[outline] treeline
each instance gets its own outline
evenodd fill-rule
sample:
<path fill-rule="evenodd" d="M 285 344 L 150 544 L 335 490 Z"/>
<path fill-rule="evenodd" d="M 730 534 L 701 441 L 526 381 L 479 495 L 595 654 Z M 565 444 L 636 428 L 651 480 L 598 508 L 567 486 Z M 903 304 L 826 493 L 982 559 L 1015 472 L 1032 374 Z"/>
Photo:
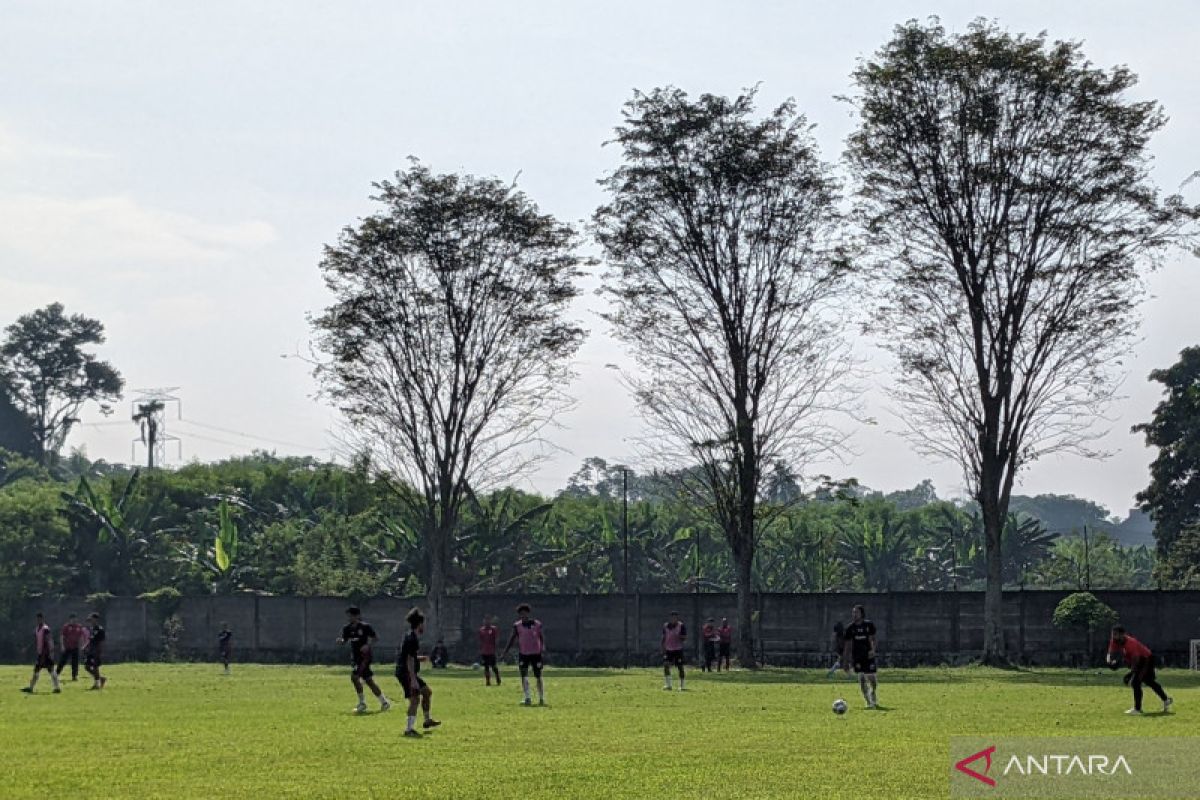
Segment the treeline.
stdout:
<path fill-rule="evenodd" d="M 431 565 L 404 493 L 412 490 L 380 476 L 364 462 L 346 466 L 264 454 L 171 470 L 143 470 L 90 462 L 79 453 L 61 461 L 53 475 L 33 461 L 0 450 L 0 585 L 7 600 L 40 596 L 109 594 L 129 597 L 169 587 L 185 594 L 252 592 L 283 595 L 408 596 L 426 593 Z M 629 588 L 634 591 L 733 591 L 735 578 L 728 547 L 715 527 L 671 495 L 672 482 L 590 458 L 555 498 L 510 489 L 471 496 L 452 542 L 449 592 L 619 593 L 625 586 L 623 499 L 627 497 Z M 782 469 L 766 487 L 753 578 L 755 591 L 926 590 L 980 589 L 985 579 L 983 532 L 978 514 L 970 506 L 937 499 L 929 483 L 885 496 L 850 483 L 826 486 L 805 496 Z M 1036 516 L 1009 514 L 1004 534 L 1004 582 L 1010 586 L 1061 588 L 1148 588 L 1155 586 L 1153 550 L 1123 547 L 1102 531 L 1083 536 L 1051 531 Z"/>

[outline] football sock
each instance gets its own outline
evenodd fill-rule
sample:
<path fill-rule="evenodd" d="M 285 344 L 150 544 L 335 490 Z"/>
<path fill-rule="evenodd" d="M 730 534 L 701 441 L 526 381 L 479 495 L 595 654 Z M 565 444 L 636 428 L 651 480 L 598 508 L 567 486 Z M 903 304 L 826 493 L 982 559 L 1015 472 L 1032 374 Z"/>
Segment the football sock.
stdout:
<path fill-rule="evenodd" d="M 55 671 L 50 671 L 50 675 L 53 687 L 57 690 L 60 689 L 59 678 Z"/>
<path fill-rule="evenodd" d="M 31 679 L 29 684 L 29 688 L 32 689 L 36 686 L 39 678 L 39 673 L 35 672 Z"/>
<path fill-rule="evenodd" d="M 527 700 L 531 697 L 530 692 L 529 682 L 527 677 L 522 677 L 522 687 L 524 696 Z"/>
<path fill-rule="evenodd" d="M 409 731 L 415 730 L 414 729 L 416 719 L 416 715 L 407 715 L 407 726 L 406 730 Z"/>
<path fill-rule="evenodd" d="M 364 693 L 360 691 L 357 694 L 358 704 L 365 704 L 365 698 Z"/>

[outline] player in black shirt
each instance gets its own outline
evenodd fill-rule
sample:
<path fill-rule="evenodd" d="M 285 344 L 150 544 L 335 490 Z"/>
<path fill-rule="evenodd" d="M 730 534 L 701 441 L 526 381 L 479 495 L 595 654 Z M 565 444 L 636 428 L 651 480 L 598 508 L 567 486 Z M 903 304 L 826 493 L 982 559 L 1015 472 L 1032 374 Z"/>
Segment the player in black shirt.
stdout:
<path fill-rule="evenodd" d="M 876 626 L 865 617 L 865 609 L 863 605 L 854 605 L 852 621 L 845 629 L 844 636 L 850 650 L 850 660 L 855 672 L 859 677 L 860 688 L 869 708 L 877 707 L 876 649 Z"/>
<path fill-rule="evenodd" d="M 364 683 L 369 687 L 374 695 L 380 700 L 380 712 L 388 711 L 391 703 L 374 681 L 371 667 L 372 657 L 372 644 L 378 637 L 372 626 L 362 620 L 360 608 L 353 606 L 346 610 L 348 621 L 344 627 L 341 636 L 336 640 L 338 644 L 349 643 L 351 648 L 352 666 L 351 680 L 357 693 L 358 703 L 354 713 L 363 713 L 367 711 L 363 690 Z"/>
<path fill-rule="evenodd" d="M 230 675 L 230 670 L 232 643 L 232 633 L 229 628 L 228 623 L 223 622 L 221 630 L 218 635 L 218 645 L 219 655 L 224 667 L 224 671 L 226 675 Z"/>
<path fill-rule="evenodd" d="M 403 640 L 398 654 L 395 674 L 409 703 L 405 736 L 418 737 L 422 735 L 414 729 L 418 705 L 422 708 L 424 719 L 423 728 L 428 729 L 438 727 L 441 723 L 431 717 L 431 701 L 432 691 L 419 675 L 421 658 L 419 654 L 420 644 L 419 637 L 423 632 L 424 615 L 419 609 L 413 608 L 405 617 L 411 629 Z"/>
<path fill-rule="evenodd" d="M 106 634 L 105 630 L 100 623 L 100 617 L 98 613 L 94 612 L 89 615 L 89 629 L 90 635 L 85 654 L 85 669 L 93 678 L 94 682 L 90 690 L 100 690 L 106 685 L 107 679 L 101 675 L 100 671 Z"/>

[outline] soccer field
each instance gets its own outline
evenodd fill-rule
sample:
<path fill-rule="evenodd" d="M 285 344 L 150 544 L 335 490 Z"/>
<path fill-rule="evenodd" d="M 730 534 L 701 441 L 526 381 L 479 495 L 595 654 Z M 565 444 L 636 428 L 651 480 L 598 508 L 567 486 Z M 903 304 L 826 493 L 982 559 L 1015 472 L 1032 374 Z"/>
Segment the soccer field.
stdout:
<path fill-rule="evenodd" d="M 521 707 L 519 681 L 509 667 L 503 687 L 484 687 L 481 673 L 467 669 L 424 672 L 435 692 L 434 712 L 444 726 L 418 740 L 405 739 L 401 693 L 390 673 L 377 676 L 396 706 L 389 712 L 355 716 L 353 691 L 344 668 L 240 665 L 226 678 L 215 665 L 117 664 L 103 692 L 85 691 L 91 682 L 65 683 L 62 695 L 52 695 L 44 679 L 33 697 L 18 692 L 30 673 L 25 667 L 0 666 L 0 796 L 7 798 L 89 797 L 104 798 L 505 798 L 946 798 L 949 736 L 1200 736 L 1200 674 L 1164 669 L 1159 678 L 1177 702 L 1173 714 L 1126 717 L 1131 698 L 1118 672 L 1004 671 L 975 668 L 882 671 L 878 711 L 865 710 L 856 684 L 814 671 L 767 670 L 690 676 L 687 692 L 663 692 L 658 670 L 547 669 L 547 707 Z M 850 702 L 849 714 L 837 718 L 829 706 L 839 696 Z M 1160 708 L 1148 695 L 1147 712 Z"/>

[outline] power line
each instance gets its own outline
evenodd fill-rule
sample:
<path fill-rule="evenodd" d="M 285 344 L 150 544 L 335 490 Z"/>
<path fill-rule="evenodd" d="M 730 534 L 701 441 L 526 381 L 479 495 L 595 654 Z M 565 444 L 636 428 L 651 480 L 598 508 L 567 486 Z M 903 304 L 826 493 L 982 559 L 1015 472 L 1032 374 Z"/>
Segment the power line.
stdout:
<path fill-rule="evenodd" d="M 195 426 L 252 440 L 310 451 L 328 452 L 329 448 L 313 446 L 290 441 L 261 436 L 192 420 L 185 419 L 181 421 L 182 424 Z M 193 433 L 188 435 L 199 436 Z"/>
<path fill-rule="evenodd" d="M 188 437 L 213 443 L 217 443 L 237 448 L 245 448 L 251 446 L 244 442 L 234 442 L 217 438 L 189 432 Z"/>

